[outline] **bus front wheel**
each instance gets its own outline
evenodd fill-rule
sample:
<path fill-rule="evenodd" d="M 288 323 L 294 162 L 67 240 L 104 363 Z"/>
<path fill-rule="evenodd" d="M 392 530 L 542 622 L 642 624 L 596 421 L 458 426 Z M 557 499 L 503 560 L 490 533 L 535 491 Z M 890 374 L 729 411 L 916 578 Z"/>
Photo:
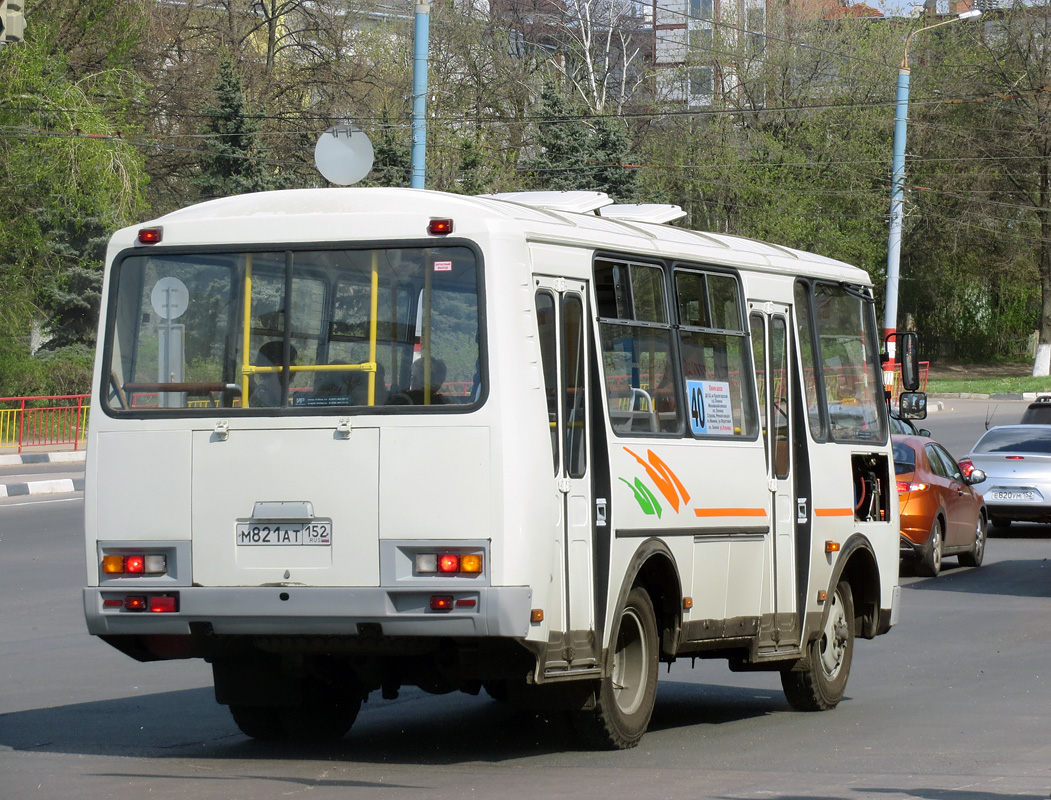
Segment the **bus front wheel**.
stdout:
<path fill-rule="evenodd" d="M 647 729 L 655 703 L 658 671 L 658 639 L 654 609 L 648 593 L 640 587 L 635 587 L 630 592 L 620 614 L 613 638 L 614 645 L 609 675 L 602 679 L 596 692 L 596 701 L 594 710 L 579 713 L 576 719 L 577 729 L 585 739 L 596 745 L 610 749 L 626 749 L 636 746 Z"/>
<path fill-rule="evenodd" d="M 854 645 L 854 609 L 850 584 L 843 581 L 836 586 L 821 634 L 808 645 L 807 666 L 800 670 L 785 670 L 781 672 L 782 686 L 789 704 L 797 710 L 808 711 L 828 710 L 834 708 L 844 696 L 852 660 Z"/>

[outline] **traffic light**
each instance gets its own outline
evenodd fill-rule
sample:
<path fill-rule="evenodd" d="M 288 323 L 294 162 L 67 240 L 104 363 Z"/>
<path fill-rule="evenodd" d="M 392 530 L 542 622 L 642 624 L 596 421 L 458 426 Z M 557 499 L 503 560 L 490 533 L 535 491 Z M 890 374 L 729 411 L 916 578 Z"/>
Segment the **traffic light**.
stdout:
<path fill-rule="evenodd" d="M 0 43 L 22 42 L 25 26 L 25 20 L 23 10 L 23 0 L 0 0 Z"/>

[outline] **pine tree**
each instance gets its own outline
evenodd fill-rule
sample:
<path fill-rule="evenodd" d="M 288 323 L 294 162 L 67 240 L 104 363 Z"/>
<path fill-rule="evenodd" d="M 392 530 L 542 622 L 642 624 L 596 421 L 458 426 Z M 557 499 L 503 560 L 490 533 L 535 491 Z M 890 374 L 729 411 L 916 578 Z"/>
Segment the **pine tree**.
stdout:
<path fill-rule="evenodd" d="M 48 248 L 62 265 L 57 275 L 42 291 L 43 304 L 48 314 L 47 330 L 50 337 L 42 348 L 49 350 L 81 346 L 92 347 L 95 343 L 101 292 L 103 262 L 108 234 L 100 219 L 89 217 L 75 222 L 53 223 L 47 237 Z"/>
<path fill-rule="evenodd" d="M 201 159 L 200 173 L 194 183 L 202 195 L 209 198 L 280 188 L 283 182 L 273 166 L 266 164 L 267 152 L 258 139 L 262 128 L 260 118 L 249 113 L 241 79 L 230 59 L 225 57 L 220 61 L 218 77 L 214 87 L 216 103 L 205 110 L 205 114 L 210 118 L 206 130 L 212 136 L 205 140 L 205 152 Z"/>
<path fill-rule="evenodd" d="M 542 151 L 526 165 L 533 174 L 533 184 L 537 189 L 558 190 L 590 190 L 604 192 L 617 201 L 634 200 L 637 192 L 635 171 L 624 167 L 631 144 L 622 122 L 614 118 L 582 116 L 580 108 L 571 104 L 549 84 L 542 93 L 538 127 L 538 143 Z"/>
<path fill-rule="evenodd" d="M 535 188 L 545 190 L 575 190 L 592 189 L 594 179 L 593 168 L 588 166 L 589 155 L 591 151 L 590 132 L 577 111 L 550 83 L 543 90 L 538 114 L 541 120 L 537 126 L 540 151 L 536 157 L 528 161 L 526 166 L 533 175 L 532 182 Z"/>

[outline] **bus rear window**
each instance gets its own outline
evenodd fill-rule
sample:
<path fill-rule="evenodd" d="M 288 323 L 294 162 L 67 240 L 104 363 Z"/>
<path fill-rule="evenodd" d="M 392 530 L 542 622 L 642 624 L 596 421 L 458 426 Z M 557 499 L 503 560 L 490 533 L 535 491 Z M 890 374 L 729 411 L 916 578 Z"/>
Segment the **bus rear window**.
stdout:
<path fill-rule="evenodd" d="M 479 347 L 478 263 L 471 249 L 454 247 L 341 250 L 282 250 L 255 252 L 129 253 L 113 271 L 106 349 L 104 405 L 116 413 L 169 413 L 220 408 L 271 413 L 324 413 L 331 407 L 366 409 L 380 407 L 411 412 L 423 407 L 472 404 L 481 394 L 481 355 Z"/>

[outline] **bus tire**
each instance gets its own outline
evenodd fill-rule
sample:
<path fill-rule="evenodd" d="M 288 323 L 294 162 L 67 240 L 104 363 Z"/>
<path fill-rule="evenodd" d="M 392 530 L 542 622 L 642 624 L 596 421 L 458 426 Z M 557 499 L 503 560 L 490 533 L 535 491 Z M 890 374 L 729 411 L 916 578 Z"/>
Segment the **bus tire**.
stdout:
<path fill-rule="evenodd" d="M 354 687 L 338 693 L 331 692 L 327 698 L 320 690 L 324 687 L 311 685 L 303 702 L 292 706 L 270 706 L 230 705 L 230 711 L 236 724 L 243 733 L 253 738 L 261 740 L 331 741 L 340 739 L 350 730 L 359 712 L 362 700 L 361 693 Z"/>
<path fill-rule="evenodd" d="M 241 732 L 252 738 L 265 741 L 271 741 L 285 738 L 286 734 L 280 718 L 280 709 L 268 706 L 229 705 L 229 709 L 235 723 Z"/>
<path fill-rule="evenodd" d="M 851 665 L 855 639 L 854 632 L 854 609 L 850 584 L 842 580 L 837 585 L 829 607 L 821 634 L 808 645 L 807 667 L 801 670 L 782 670 L 781 675 L 783 690 L 790 705 L 796 710 L 805 711 L 829 710 L 836 707 L 844 695 Z"/>
<path fill-rule="evenodd" d="M 640 586 L 631 590 L 621 611 L 614 632 L 609 675 L 601 680 L 597 689 L 594 709 L 578 713 L 574 719 L 579 734 L 588 742 L 604 749 L 628 749 L 637 745 L 648 727 L 655 703 L 658 672 L 658 638 L 654 609 L 648 593 Z"/>

